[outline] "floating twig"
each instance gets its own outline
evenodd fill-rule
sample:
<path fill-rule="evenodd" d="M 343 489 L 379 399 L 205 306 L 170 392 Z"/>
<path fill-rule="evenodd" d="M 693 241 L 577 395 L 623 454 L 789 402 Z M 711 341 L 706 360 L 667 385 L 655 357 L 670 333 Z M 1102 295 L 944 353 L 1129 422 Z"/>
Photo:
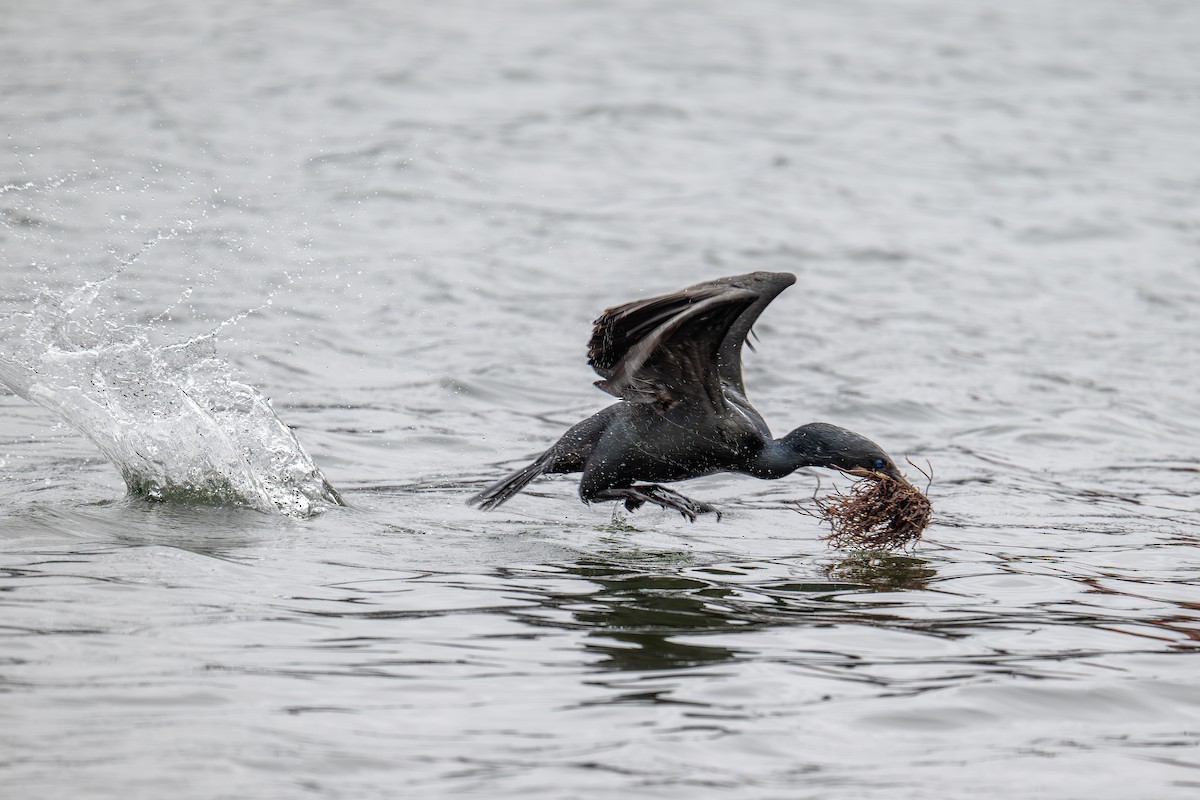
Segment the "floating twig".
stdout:
<path fill-rule="evenodd" d="M 814 495 L 815 509 L 796 505 L 796 511 L 822 520 L 830 525 L 832 531 L 821 538 L 836 547 L 863 550 L 900 548 L 918 540 L 932 518 L 932 506 L 926 495 L 906 480 L 894 478 L 881 473 L 856 470 L 845 473 L 860 478 L 847 493 L 837 489 L 832 496 L 821 498 Z M 932 473 L 914 465 L 932 484 Z"/>

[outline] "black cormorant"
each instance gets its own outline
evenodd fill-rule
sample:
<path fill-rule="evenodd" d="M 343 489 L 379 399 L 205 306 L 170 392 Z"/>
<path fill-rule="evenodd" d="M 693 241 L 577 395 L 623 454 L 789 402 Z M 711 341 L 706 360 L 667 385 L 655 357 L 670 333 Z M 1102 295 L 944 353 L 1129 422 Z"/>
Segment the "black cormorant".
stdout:
<path fill-rule="evenodd" d="M 902 480 L 893 461 L 877 444 L 854 432 L 824 422 L 809 423 L 776 440 L 763 419 L 746 399 L 741 366 L 741 349 L 759 315 L 778 294 L 795 282 L 794 274 L 758 272 L 701 283 L 679 291 L 610 308 L 596 320 L 588 350 L 589 363 L 601 377 L 596 386 L 621 400 L 574 426 L 532 463 L 469 499 L 487 511 L 503 504 L 541 473 L 582 473 L 579 492 L 583 501 L 622 501 L 631 512 L 648 502 L 678 511 L 691 522 L 702 512 L 720 513 L 709 504 L 692 500 L 660 484 L 722 472 L 737 472 L 768 479 L 781 478 L 804 466 L 881 473 Z"/>

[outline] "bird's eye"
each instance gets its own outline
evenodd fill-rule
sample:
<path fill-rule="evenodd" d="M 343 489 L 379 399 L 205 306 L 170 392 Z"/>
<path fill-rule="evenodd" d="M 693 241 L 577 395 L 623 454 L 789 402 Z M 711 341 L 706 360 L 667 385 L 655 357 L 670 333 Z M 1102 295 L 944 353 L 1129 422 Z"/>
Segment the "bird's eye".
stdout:
<path fill-rule="evenodd" d="M 885 461 L 882 459 L 876 459 L 874 463 L 874 469 L 878 470 L 883 469 L 885 465 Z"/>

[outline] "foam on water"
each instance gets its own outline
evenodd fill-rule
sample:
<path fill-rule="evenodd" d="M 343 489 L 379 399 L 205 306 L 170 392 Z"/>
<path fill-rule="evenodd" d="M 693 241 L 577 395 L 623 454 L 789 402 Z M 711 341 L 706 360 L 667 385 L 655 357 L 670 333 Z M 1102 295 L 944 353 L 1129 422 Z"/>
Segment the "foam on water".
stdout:
<path fill-rule="evenodd" d="M 88 283 L 65 295 L 42 291 L 30 312 L 9 316 L 0 332 L 0 381 L 17 394 L 48 409 L 95 444 L 120 472 L 132 494 L 150 499 L 227 503 L 304 518 L 344 503 L 285 423 L 275 414 L 268 399 L 251 386 L 234 379 L 230 365 L 216 352 L 216 331 L 184 341 L 156 342 L 157 332 L 150 327 L 129 324 L 108 309 L 108 288 L 119 272 L 104 281 Z"/>

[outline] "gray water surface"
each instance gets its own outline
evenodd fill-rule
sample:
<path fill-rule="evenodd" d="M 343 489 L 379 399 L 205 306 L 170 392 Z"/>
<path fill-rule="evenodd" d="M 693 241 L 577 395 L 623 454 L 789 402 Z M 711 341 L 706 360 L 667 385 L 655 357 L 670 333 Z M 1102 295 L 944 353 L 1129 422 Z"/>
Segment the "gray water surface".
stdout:
<path fill-rule="evenodd" d="M 1122 0 L 630 2 L 59 2 L 9 7 L 0 22 L 0 237 L 5 315 L 115 272 L 112 320 L 180 340 L 213 330 L 237 377 L 263 390 L 349 505 L 304 521 L 247 510 L 137 501 L 89 441 L 16 395 L 0 394 L 0 792 L 13 798 L 961 798 L 1192 798 L 1200 786 L 1200 336 L 1200 5 Z M 912 553 L 856 554 L 826 548 L 820 525 L 787 505 L 814 495 L 816 471 L 769 483 L 728 475 L 688 482 L 684 491 L 723 509 L 724 520 L 580 505 L 572 478 L 546 479 L 490 515 L 463 501 L 606 403 L 584 361 L 591 320 L 606 306 L 718 276 L 762 269 L 794 271 L 800 279 L 764 314 L 746 372 L 750 396 L 778 434 L 814 418 L 845 425 L 934 470 L 935 524 Z"/>

